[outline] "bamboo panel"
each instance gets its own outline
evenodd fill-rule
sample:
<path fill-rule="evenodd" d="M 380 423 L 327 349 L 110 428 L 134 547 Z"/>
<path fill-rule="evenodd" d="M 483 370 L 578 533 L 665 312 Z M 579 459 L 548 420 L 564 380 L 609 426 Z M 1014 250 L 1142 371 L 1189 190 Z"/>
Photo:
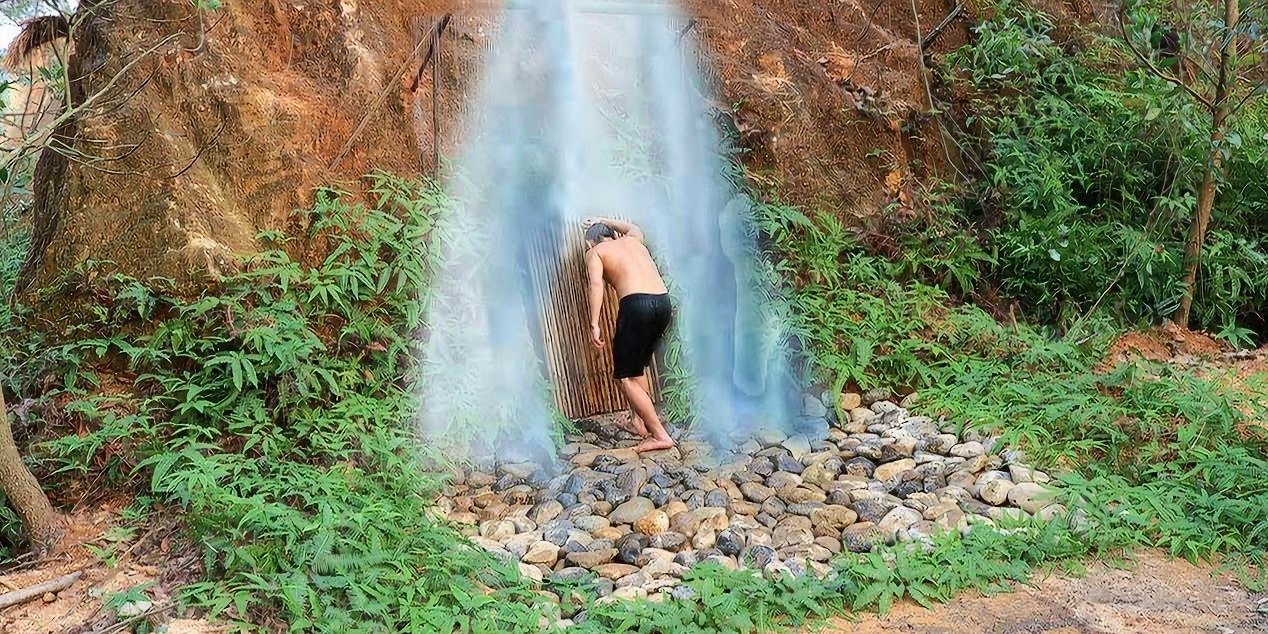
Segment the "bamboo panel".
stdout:
<path fill-rule="evenodd" d="M 588 284 L 584 261 L 585 246 L 583 233 L 578 225 L 554 232 L 543 230 L 529 238 L 529 269 L 538 305 L 542 312 L 542 340 L 548 379 L 553 387 L 556 405 L 570 418 L 580 418 L 629 408 L 617 383 L 613 378 L 612 345 L 619 300 L 611 287 L 607 289 L 600 320 L 605 344 L 603 350 L 595 350 L 590 342 Z M 659 395 L 658 374 L 654 363 L 647 374 L 654 401 Z"/>

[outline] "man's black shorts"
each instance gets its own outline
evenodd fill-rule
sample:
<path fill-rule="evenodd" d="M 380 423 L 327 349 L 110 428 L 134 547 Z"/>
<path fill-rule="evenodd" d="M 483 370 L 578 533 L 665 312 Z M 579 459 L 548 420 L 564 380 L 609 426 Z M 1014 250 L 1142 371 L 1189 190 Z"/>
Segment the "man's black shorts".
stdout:
<path fill-rule="evenodd" d="M 616 379 L 631 378 L 642 376 L 650 361 L 656 347 L 670 323 L 672 316 L 672 307 L 668 294 L 632 294 L 620 299 L 618 315 L 613 345 L 614 375 Z"/>

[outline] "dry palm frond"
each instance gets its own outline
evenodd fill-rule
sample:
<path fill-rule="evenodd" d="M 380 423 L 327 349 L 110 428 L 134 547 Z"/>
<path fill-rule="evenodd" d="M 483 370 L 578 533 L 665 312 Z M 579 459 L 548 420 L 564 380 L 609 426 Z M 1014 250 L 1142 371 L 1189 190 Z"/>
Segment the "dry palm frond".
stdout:
<path fill-rule="evenodd" d="M 46 45 L 69 36 L 70 25 L 65 17 L 57 15 L 34 17 L 23 22 L 21 31 L 8 48 L 1 64 L 7 72 L 17 74 L 31 66 L 34 55 Z"/>

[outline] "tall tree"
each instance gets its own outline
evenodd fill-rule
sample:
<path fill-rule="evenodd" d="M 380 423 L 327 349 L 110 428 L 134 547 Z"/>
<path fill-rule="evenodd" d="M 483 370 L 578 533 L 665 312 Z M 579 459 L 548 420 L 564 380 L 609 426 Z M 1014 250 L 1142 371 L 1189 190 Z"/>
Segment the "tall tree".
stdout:
<path fill-rule="evenodd" d="M 15 442 L 9 420 L 2 390 L 0 390 L 0 486 L 13 509 L 17 512 L 36 551 L 45 552 L 53 547 L 63 532 L 61 518 L 53 508 L 38 482 L 23 461 Z"/>
<path fill-rule="evenodd" d="M 1247 105 L 1266 94 L 1268 75 L 1268 51 L 1263 32 L 1265 12 L 1268 2 L 1258 0 L 1243 7 L 1240 0 L 1215 0 L 1211 2 L 1177 3 L 1170 16 L 1175 23 L 1162 40 L 1167 44 L 1157 51 L 1140 46 L 1139 41 L 1150 36 L 1149 27 L 1157 24 L 1135 24 L 1137 31 L 1129 32 L 1124 15 L 1129 9 L 1126 3 L 1118 16 L 1123 39 L 1146 69 L 1155 75 L 1185 90 L 1205 109 L 1209 117 L 1209 138 L 1195 210 L 1186 244 L 1182 285 L 1183 293 L 1174 321 L 1189 326 L 1202 260 L 1202 253 L 1213 210 L 1220 194 L 1220 183 L 1227 158 L 1240 144 L 1240 139 L 1229 131 L 1233 117 Z"/>

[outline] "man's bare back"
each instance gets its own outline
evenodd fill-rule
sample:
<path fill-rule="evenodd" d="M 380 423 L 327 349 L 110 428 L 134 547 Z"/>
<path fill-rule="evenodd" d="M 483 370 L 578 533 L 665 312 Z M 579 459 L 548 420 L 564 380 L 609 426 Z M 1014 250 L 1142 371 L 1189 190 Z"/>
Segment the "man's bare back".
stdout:
<path fill-rule="evenodd" d="M 638 293 L 655 294 L 663 294 L 668 292 L 657 267 L 648 250 L 641 239 L 627 235 L 620 238 L 596 245 L 590 252 L 602 262 L 604 280 L 612 286 L 621 298 Z"/>

